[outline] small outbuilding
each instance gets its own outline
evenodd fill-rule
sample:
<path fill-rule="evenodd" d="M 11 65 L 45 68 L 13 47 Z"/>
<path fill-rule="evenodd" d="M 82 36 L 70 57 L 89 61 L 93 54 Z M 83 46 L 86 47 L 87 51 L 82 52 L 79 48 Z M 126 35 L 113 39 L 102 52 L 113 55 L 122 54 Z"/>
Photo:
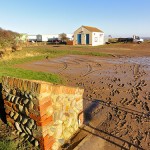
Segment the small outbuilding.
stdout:
<path fill-rule="evenodd" d="M 95 27 L 87 26 L 81 26 L 81 27 L 77 29 L 74 33 L 74 45 L 90 45 L 94 46 L 103 45 L 104 43 L 104 32 L 101 30 Z"/>

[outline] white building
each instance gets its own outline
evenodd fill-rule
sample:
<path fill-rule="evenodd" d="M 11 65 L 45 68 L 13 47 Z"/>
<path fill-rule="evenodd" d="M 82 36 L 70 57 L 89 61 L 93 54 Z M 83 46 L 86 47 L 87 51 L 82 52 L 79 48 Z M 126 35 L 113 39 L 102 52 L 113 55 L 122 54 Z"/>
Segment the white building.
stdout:
<path fill-rule="evenodd" d="M 46 42 L 50 39 L 60 38 L 59 37 L 59 35 L 57 34 L 42 34 L 42 41 Z"/>
<path fill-rule="evenodd" d="M 81 27 L 77 29 L 74 33 L 74 45 L 90 45 L 94 46 L 103 45 L 104 43 L 104 32 L 97 28 L 88 26 L 81 26 Z"/>
<path fill-rule="evenodd" d="M 37 40 L 37 36 L 35 35 L 28 35 L 27 38 L 28 41 L 36 41 Z"/>
<path fill-rule="evenodd" d="M 54 39 L 58 38 L 59 40 L 59 34 L 40 34 L 36 35 L 28 35 L 28 39 L 27 37 L 28 41 L 33 41 L 46 42 L 52 39 Z M 73 40 L 73 34 L 66 34 L 66 36 L 70 39 L 68 40 Z"/>

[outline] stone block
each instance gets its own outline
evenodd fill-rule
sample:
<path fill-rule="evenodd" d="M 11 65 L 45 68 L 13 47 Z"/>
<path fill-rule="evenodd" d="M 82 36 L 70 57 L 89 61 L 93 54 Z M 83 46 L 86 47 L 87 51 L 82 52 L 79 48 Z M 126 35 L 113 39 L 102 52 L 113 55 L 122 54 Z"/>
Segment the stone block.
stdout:
<path fill-rule="evenodd" d="M 26 140 L 30 142 L 35 146 L 39 147 L 43 150 L 56 150 L 77 131 L 79 126 L 83 124 L 83 114 L 79 115 L 83 110 L 83 94 L 84 90 L 77 88 L 58 85 L 42 81 L 30 80 L 15 78 L 6 76 L 2 78 L 2 87 L 3 85 L 2 94 L 3 98 L 5 107 L 7 121 L 16 129 L 19 135 Z"/>
<path fill-rule="evenodd" d="M 76 88 L 69 87 L 65 87 L 65 85 L 62 89 L 62 92 L 66 94 L 75 94 L 76 90 Z"/>

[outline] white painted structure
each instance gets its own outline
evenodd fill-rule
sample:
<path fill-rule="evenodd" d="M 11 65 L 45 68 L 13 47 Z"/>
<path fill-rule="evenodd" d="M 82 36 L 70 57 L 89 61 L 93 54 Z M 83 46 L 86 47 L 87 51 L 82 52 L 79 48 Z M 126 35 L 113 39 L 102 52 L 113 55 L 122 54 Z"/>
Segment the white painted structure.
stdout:
<path fill-rule="evenodd" d="M 46 34 L 42 35 L 42 41 L 46 42 L 50 39 L 59 38 L 59 35 L 57 34 Z"/>
<path fill-rule="evenodd" d="M 35 35 L 28 35 L 27 38 L 28 41 L 36 41 L 37 40 L 37 36 Z"/>
<path fill-rule="evenodd" d="M 30 41 L 39 41 L 40 38 L 41 40 L 41 42 L 47 42 L 48 40 L 58 38 L 59 40 L 59 34 L 40 34 L 36 35 L 28 35 L 28 38 L 26 38 Z M 66 34 L 66 36 L 70 39 L 68 40 L 73 40 L 73 34 Z"/>
<path fill-rule="evenodd" d="M 74 33 L 74 45 L 90 45 L 94 46 L 103 45 L 105 43 L 104 40 L 104 32 L 97 28 L 88 26 L 81 26 L 81 27 L 77 29 Z"/>

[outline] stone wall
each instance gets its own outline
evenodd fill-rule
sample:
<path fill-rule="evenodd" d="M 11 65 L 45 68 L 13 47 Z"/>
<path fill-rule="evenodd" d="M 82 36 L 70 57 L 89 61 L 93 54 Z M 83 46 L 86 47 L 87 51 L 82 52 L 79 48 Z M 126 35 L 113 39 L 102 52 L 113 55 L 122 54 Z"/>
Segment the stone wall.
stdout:
<path fill-rule="evenodd" d="M 30 80 L 26 80 L 10 77 L 2 77 L 2 85 L 3 87 L 2 92 L 4 103 L 6 113 L 7 121 L 14 126 L 20 136 L 29 141 L 36 146 L 40 146 L 40 149 L 47 150 L 51 149 L 56 150 L 77 131 L 79 126 L 83 124 L 83 115 L 78 118 L 78 114 L 83 111 L 83 98 L 82 100 L 84 90 L 82 89 L 76 88 L 57 85 L 46 82 L 40 81 Z"/>

